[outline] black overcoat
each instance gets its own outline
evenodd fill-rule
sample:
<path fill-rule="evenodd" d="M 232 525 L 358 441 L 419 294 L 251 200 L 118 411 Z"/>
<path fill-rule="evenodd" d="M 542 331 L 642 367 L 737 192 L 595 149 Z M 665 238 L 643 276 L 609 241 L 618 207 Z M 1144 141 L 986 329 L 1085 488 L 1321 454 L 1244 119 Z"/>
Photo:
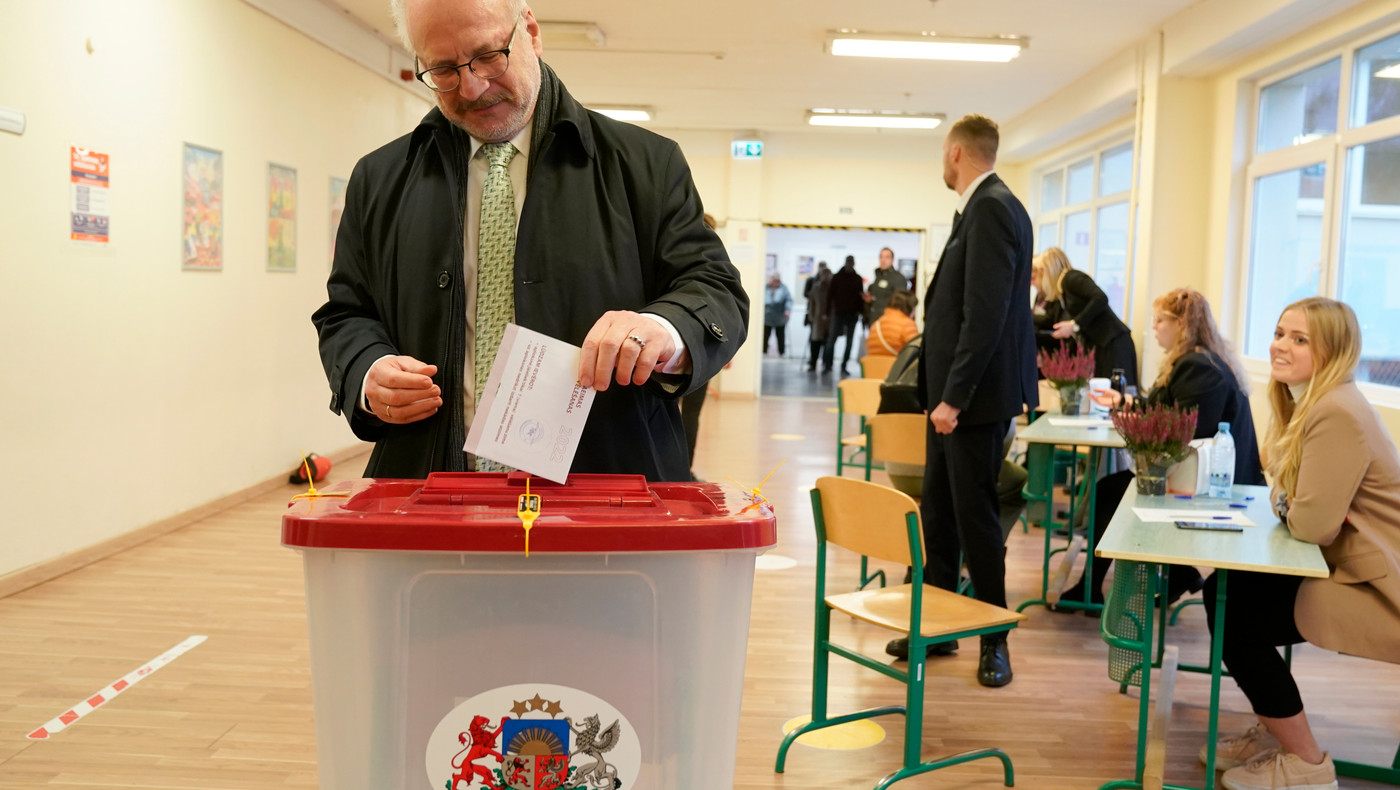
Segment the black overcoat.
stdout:
<path fill-rule="evenodd" d="M 693 367 L 689 375 L 656 377 L 643 387 L 614 385 L 596 396 L 572 471 L 645 474 L 649 480 L 689 480 L 688 453 L 675 398 L 711 379 L 732 357 L 747 335 L 748 298 L 719 238 L 702 223 L 703 208 L 684 158 L 674 141 L 588 111 L 571 97 L 544 63 L 535 114 L 526 193 L 517 231 L 514 280 L 516 323 L 579 346 L 600 315 L 611 309 L 659 314 L 676 326 L 689 351 Z M 345 416 L 356 436 L 376 444 L 365 476 L 420 478 L 433 471 L 465 469 L 462 383 L 466 336 L 463 273 L 467 138 L 434 107 L 413 132 L 362 158 L 349 182 L 325 304 L 314 314 L 322 360 L 332 393 L 330 409 Z M 388 425 L 355 406 L 366 370 L 384 354 L 404 354 L 435 365 L 445 405 L 433 417 L 408 425 Z"/>

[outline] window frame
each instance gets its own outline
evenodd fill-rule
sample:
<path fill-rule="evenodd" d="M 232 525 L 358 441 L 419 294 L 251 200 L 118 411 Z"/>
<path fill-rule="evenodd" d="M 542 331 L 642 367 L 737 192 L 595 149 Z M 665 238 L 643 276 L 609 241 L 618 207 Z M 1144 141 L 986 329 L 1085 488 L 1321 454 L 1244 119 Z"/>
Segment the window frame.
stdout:
<path fill-rule="evenodd" d="M 1088 211 L 1089 215 L 1088 261 L 1073 261 L 1075 267 L 1097 278 L 1099 219 L 1101 208 L 1124 203 L 1128 208 L 1127 248 L 1124 269 L 1124 295 L 1121 319 L 1130 326 L 1133 311 L 1132 292 L 1135 269 L 1135 213 L 1133 197 L 1139 174 L 1140 160 L 1134 131 L 1131 127 L 1101 139 L 1093 144 L 1056 159 L 1034 170 L 1032 193 L 1034 201 L 1033 225 L 1037 250 L 1041 249 L 1040 229 L 1050 223 L 1056 223 L 1056 238 L 1048 246 L 1064 247 L 1066 217 Z M 1103 158 L 1126 145 L 1131 157 L 1128 189 L 1106 195 L 1099 194 Z M 1089 200 L 1068 205 L 1069 168 L 1082 164 L 1087 158 L 1091 161 L 1091 196 Z M 1047 210 L 1041 205 L 1044 179 L 1057 171 L 1061 173 L 1060 205 L 1055 209 Z"/>
<path fill-rule="evenodd" d="M 1268 359 L 1249 355 L 1246 343 L 1250 321 L 1251 279 L 1255 224 L 1255 188 L 1260 178 L 1321 163 L 1326 169 L 1322 203 L 1321 264 L 1317 294 L 1335 299 L 1340 297 L 1346 192 L 1353 186 L 1348 183 L 1348 162 L 1353 148 L 1400 136 L 1400 114 L 1359 126 L 1352 126 L 1356 53 L 1363 49 L 1400 34 L 1400 24 L 1391 24 L 1333 45 L 1306 58 L 1289 60 L 1252 79 L 1248 120 L 1245 130 L 1248 161 L 1243 169 L 1245 179 L 1242 214 L 1242 242 L 1236 282 L 1238 298 L 1234 327 L 1237 348 L 1251 377 L 1269 379 Z M 1336 133 L 1300 144 L 1255 154 L 1260 126 L 1260 107 L 1264 88 L 1335 59 L 1340 60 Z M 1358 381 L 1359 388 L 1373 403 L 1400 408 L 1400 386 Z"/>

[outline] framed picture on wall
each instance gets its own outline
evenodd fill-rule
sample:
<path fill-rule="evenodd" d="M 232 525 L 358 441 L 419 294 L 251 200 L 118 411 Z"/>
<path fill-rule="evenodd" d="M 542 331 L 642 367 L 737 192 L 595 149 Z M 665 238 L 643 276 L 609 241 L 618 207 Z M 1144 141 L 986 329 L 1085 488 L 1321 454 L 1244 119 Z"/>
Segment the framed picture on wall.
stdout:
<path fill-rule="evenodd" d="M 183 243 L 182 266 L 187 270 L 220 271 L 222 267 L 222 231 L 223 227 L 222 206 L 222 152 L 186 143 L 183 147 L 182 168 L 183 214 Z"/>
<path fill-rule="evenodd" d="M 768 253 L 765 257 L 765 277 L 770 276 L 776 272 L 778 267 L 778 256 L 774 253 Z"/>
<path fill-rule="evenodd" d="M 268 167 L 268 199 L 267 272 L 296 272 L 296 186 L 297 174 L 294 168 L 271 163 Z"/>
<path fill-rule="evenodd" d="M 916 283 L 917 259 L 898 259 L 896 266 L 902 275 L 903 274 L 910 283 Z"/>
<path fill-rule="evenodd" d="M 815 270 L 815 260 L 813 256 L 804 255 L 797 257 L 797 274 L 800 279 L 811 276 Z"/>
<path fill-rule="evenodd" d="M 345 194 L 348 183 L 346 179 L 331 176 L 330 181 L 330 260 L 333 264 L 334 259 L 336 238 L 338 234 L 338 230 L 345 203 Z"/>

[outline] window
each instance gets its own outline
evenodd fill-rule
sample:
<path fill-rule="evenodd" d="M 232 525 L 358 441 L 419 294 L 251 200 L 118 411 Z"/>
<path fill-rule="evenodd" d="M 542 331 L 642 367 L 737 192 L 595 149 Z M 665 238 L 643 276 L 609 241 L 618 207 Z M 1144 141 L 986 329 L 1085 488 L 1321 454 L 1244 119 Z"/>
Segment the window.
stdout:
<path fill-rule="evenodd" d="M 1363 40 L 1325 54 L 1300 70 L 1265 79 L 1257 89 L 1253 158 L 1247 166 L 1248 198 L 1243 317 L 1244 353 L 1252 358 L 1265 359 L 1278 315 L 1289 302 L 1319 294 L 1346 301 L 1357 313 L 1364 342 L 1357 380 L 1392 387 L 1400 386 L 1400 32 L 1392 28 L 1384 38 Z"/>
<path fill-rule="evenodd" d="M 1087 155 L 1081 154 L 1038 173 L 1040 202 L 1035 208 L 1037 232 L 1036 252 L 1057 246 L 1064 251 L 1075 267 L 1088 273 L 1105 292 L 1114 311 L 1126 319 L 1131 255 L 1129 245 L 1129 195 L 1135 176 L 1133 141 L 1120 138 L 1107 143 Z"/>

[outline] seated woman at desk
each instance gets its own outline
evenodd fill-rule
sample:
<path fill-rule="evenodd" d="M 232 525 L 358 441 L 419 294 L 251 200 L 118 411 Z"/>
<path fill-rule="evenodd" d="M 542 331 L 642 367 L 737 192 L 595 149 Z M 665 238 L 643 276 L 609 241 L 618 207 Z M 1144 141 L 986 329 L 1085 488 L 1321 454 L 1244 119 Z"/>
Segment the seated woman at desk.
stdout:
<path fill-rule="evenodd" d="M 1088 274 L 1074 269 L 1065 253 L 1057 247 L 1051 247 L 1032 260 L 1032 283 L 1045 298 L 1044 317 L 1036 320 L 1037 329 L 1041 331 L 1046 323 L 1051 324 L 1051 342 L 1055 344 L 1078 336 L 1084 349 L 1095 352 L 1095 377 L 1110 378 L 1115 369 L 1122 369 L 1127 385 L 1137 386 L 1137 361 L 1135 347 L 1128 328 L 1112 310 L 1107 296 Z"/>
<path fill-rule="evenodd" d="M 1307 641 L 1329 650 L 1400 663 L 1400 457 L 1378 415 L 1353 382 L 1361 348 L 1360 326 L 1350 306 L 1327 298 L 1308 298 L 1287 307 L 1278 322 L 1270 348 L 1272 417 L 1265 444 L 1275 509 L 1295 538 L 1320 545 L 1331 575 L 1325 580 L 1238 571 L 1228 573 L 1227 599 L 1231 610 L 1223 631 L 1223 661 L 1258 715 L 1260 722 L 1244 734 L 1220 739 L 1216 767 L 1225 769 L 1224 788 L 1337 788 L 1335 769 L 1328 753 L 1321 751 L 1309 727 L 1296 683 L 1275 646 Z M 1212 633 L 1216 575 L 1205 589 Z"/>
<path fill-rule="evenodd" d="M 1240 484 L 1260 485 L 1264 483 L 1243 366 L 1219 332 L 1206 297 L 1191 288 L 1179 288 L 1160 297 L 1153 302 L 1153 333 L 1165 356 L 1147 399 L 1149 403 L 1199 409 L 1195 439 L 1214 437 L 1220 422 L 1229 422 L 1236 447 L 1235 481 Z M 1094 511 L 1095 543 L 1101 538 L 1134 474 L 1130 469 L 1105 476 L 1098 484 Z M 1172 602 L 1187 591 L 1199 591 L 1204 583 L 1197 571 L 1189 566 L 1171 566 L 1167 596 Z M 1095 558 L 1090 601 L 1103 603 L 1102 585 L 1112 560 Z M 1112 390 L 1090 393 L 1098 403 L 1114 409 L 1122 405 L 1123 396 Z M 1084 600 L 1083 579 L 1061 595 L 1063 600 Z"/>

